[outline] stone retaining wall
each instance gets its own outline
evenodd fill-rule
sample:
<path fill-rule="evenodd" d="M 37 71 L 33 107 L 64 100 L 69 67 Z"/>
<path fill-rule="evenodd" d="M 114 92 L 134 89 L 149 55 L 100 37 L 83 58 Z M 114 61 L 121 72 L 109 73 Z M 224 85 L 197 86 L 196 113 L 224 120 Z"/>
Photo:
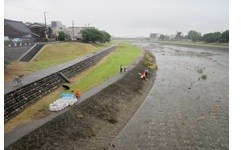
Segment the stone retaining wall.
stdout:
<path fill-rule="evenodd" d="M 108 49 L 99 53 L 95 54 L 95 55 L 62 70 L 58 72 L 52 74 L 36 81 L 23 86 L 23 87 L 19 88 L 4 95 L 4 122 L 8 121 L 9 120 L 24 109 L 27 106 L 33 103 L 34 103 L 42 97 L 57 89 L 62 84 L 66 82 L 66 81 L 60 73 L 64 74 L 67 78 L 71 78 L 84 71 L 98 62 L 104 57 L 117 48 L 117 46 L 113 46 Z"/>

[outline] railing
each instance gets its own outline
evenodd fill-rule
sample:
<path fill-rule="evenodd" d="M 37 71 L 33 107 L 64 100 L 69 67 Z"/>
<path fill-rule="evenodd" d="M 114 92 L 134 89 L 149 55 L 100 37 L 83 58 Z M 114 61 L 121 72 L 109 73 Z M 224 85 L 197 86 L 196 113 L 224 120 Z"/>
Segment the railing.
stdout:
<path fill-rule="evenodd" d="M 44 44 L 42 45 L 47 44 L 49 44 L 62 43 L 66 41 L 53 41 L 51 42 L 24 42 L 18 43 L 6 42 L 4 43 L 5 47 L 10 48 L 15 47 L 19 47 L 30 46 Z"/>

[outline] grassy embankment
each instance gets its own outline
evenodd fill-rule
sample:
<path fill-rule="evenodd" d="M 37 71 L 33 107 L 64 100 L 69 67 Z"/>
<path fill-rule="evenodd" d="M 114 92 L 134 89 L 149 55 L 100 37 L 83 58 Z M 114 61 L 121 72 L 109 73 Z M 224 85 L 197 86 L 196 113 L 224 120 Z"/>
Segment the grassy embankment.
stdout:
<path fill-rule="evenodd" d="M 84 72 L 71 79 L 75 83 L 70 84 L 71 89 L 67 92 L 71 94 L 71 90 L 80 89 L 82 93 L 99 84 L 104 81 L 108 78 L 118 73 L 119 73 L 119 67 L 121 63 L 123 66 L 127 66 L 131 64 L 137 57 L 141 55 L 141 51 L 138 47 L 124 43 L 121 43 L 117 50 L 113 52 L 96 65 L 90 68 Z M 61 87 L 58 89 L 27 108 L 21 113 L 9 121 L 5 124 L 5 132 L 9 132 L 17 126 L 23 123 L 25 123 L 37 118 L 46 116 L 49 112 L 48 108 L 50 103 L 58 99 L 59 99 L 59 95 L 66 92 Z"/>
<path fill-rule="evenodd" d="M 50 44 L 47 44 L 36 56 L 31 62 L 13 62 L 6 67 L 4 73 L 4 82 L 8 82 L 13 80 L 14 75 L 24 74 L 25 75 L 30 74 L 37 71 L 52 67 L 78 58 L 98 51 L 104 49 L 102 48 L 108 47 L 114 44 L 115 44 L 115 42 L 111 42 L 107 44 L 99 44 L 97 47 L 90 44 L 80 43 L 76 43 L 71 42 L 71 43 Z"/>

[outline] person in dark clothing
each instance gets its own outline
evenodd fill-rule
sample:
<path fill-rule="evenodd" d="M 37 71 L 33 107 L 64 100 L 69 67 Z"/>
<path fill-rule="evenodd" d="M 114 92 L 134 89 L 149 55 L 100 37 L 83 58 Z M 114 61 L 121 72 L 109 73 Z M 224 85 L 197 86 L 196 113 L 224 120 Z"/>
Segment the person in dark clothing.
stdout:
<path fill-rule="evenodd" d="M 122 73 L 123 69 L 122 65 L 120 65 L 120 73 Z"/>
<path fill-rule="evenodd" d="M 150 71 L 146 69 L 145 72 L 146 78 L 148 76 L 149 72 Z"/>

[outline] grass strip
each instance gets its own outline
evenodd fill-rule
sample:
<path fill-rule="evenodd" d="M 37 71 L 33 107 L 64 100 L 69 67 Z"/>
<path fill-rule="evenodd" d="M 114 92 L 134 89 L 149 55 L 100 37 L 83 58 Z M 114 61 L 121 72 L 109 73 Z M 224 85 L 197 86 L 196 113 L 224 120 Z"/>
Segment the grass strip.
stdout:
<path fill-rule="evenodd" d="M 82 93 L 99 84 L 103 82 L 109 78 L 110 77 L 115 75 L 115 74 L 119 73 L 119 67 L 122 63 L 122 66 L 127 66 L 131 64 L 137 57 L 141 55 L 141 49 L 135 46 L 125 43 L 121 43 L 119 47 L 113 52 L 96 65 L 90 68 L 86 71 L 80 74 L 71 80 L 75 80 L 74 84 L 70 85 L 71 89 L 80 89 Z M 62 86 L 55 91 L 48 95 L 44 97 L 40 100 L 34 104 L 25 109 L 25 110 L 15 117 L 7 122 L 4 126 L 4 132 L 8 132 L 12 130 L 21 124 L 26 123 L 34 119 L 40 118 L 46 116 L 49 112 L 48 107 L 49 109 L 49 104 L 56 100 L 60 98 L 59 95 L 65 92 L 67 92 L 62 89 Z M 71 91 L 72 90 L 67 91 L 70 93 Z"/>

